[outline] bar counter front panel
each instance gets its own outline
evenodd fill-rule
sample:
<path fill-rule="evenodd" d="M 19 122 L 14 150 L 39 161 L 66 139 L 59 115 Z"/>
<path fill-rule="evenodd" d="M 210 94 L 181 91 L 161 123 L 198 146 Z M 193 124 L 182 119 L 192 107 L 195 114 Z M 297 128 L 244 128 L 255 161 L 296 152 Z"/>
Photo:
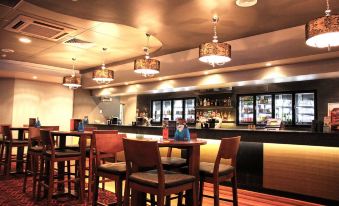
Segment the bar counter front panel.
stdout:
<path fill-rule="evenodd" d="M 339 133 L 318 133 L 303 131 L 294 131 L 288 130 L 272 131 L 241 129 L 202 129 L 190 128 L 190 131 L 198 133 L 198 138 L 206 139 L 209 143 L 201 147 L 201 161 L 214 162 L 219 147 L 220 139 L 226 137 L 241 136 L 241 142 L 238 154 L 237 167 L 239 187 L 257 190 L 265 190 L 281 192 L 289 196 L 296 194 L 307 200 L 315 201 L 326 204 L 339 203 Z M 100 129 L 114 129 L 120 132 L 129 133 L 162 135 L 162 128 L 157 126 L 145 127 L 139 126 L 90 124 Z M 179 151 L 174 150 L 174 155 L 180 155 Z M 165 150 L 161 152 L 165 155 Z"/>

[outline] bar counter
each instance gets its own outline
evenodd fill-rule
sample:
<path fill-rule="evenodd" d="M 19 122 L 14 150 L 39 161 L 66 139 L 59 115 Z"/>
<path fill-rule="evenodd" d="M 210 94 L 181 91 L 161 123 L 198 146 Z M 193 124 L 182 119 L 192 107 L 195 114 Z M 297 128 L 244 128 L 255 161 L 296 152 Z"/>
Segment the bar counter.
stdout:
<path fill-rule="evenodd" d="M 299 145 L 318 146 L 339 147 L 339 132 L 324 133 L 307 131 L 301 130 L 278 130 L 278 131 L 259 129 L 245 129 L 235 128 L 230 129 L 226 128 L 212 129 L 197 128 L 193 127 L 189 127 L 190 131 L 198 133 L 198 138 L 209 139 L 220 139 L 226 137 L 241 136 L 241 141 L 246 142 L 270 143 Z M 119 130 L 120 132 L 131 133 L 143 134 L 160 135 L 162 134 L 162 126 L 142 126 L 120 125 L 89 124 L 89 126 L 97 127 L 99 129 L 110 129 Z"/>

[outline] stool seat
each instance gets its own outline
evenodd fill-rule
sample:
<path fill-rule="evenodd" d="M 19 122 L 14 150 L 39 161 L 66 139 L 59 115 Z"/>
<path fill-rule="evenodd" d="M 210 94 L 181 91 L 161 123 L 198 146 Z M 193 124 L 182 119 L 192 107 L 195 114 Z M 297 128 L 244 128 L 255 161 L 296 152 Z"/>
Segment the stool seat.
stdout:
<path fill-rule="evenodd" d="M 73 150 L 67 149 L 63 150 L 55 150 L 55 157 L 58 158 L 65 157 L 69 157 L 80 156 L 81 154 L 82 153 Z M 52 154 L 51 150 L 47 150 L 44 154 L 48 156 L 51 156 Z"/>
<path fill-rule="evenodd" d="M 111 163 L 101 164 L 98 168 L 97 167 L 98 171 L 110 173 L 116 175 L 126 175 L 126 163 L 124 162 L 118 162 L 116 163 Z"/>
<path fill-rule="evenodd" d="M 28 141 L 26 140 L 19 140 L 13 139 L 12 142 L 13 145 L 28 145 Z M 9 143 L 12 141 L 6 140 L 5 143 Z"/>
<path fill-rule="evenodd" d="M 161 163 L 162 163 L 164 167 L 169 166 L 179 167 L 185 165 L 187 161 L 186 159 L 177 157 L 161 157 Z"/>
<path fill-rule="evenodd" d="M 195 179 L 195 177 L 190 175 L 183 174 L 164 170 L 165 188 L 175 187 L 176 186 L 188 183 L 192 183 Z M 150 170 L 152 171 L 134 173 L 129 177 L 131 182 L 136 182 L 140 184 L 142 184 L 153 187 L 158 187 L 159 182 L 158 181 L 158 174 L 157 170 Z"/>
<path fill-rule="evenodd" d="M 215 165 L 214 163 L 204 162 L 200 162 L 200 175 L 209 176 L 213 176 L 214 165 Z M 225 176 L 233 173 L 234 171 L 234 167 L 230 165 L 219 164 L 219 170 L 218 172 L 219 176 Z"/>

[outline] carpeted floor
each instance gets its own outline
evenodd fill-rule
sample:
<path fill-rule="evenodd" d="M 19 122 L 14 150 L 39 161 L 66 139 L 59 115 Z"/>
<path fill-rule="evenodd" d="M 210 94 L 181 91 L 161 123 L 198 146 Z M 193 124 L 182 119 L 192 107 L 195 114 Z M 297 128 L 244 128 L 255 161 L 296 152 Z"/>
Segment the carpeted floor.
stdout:
<path fill-rule="evenodd" d="M 46 200 L 42 200 L 38 202 L 34 202 L 32 198 L 32 193 L 31 180 L 29 177 L 27 192 L 23 194 L 22 189 L 23 177 L 16 175 L 9 178 L 0 177 L 0 206 L 34 206 L 32 205 L 41 206 L 46 205 Z M 240 206 L 317 206 L 317 204 L 310 203 L 302 201 L 286 198 L 270 195 L 254 192 L 238 189 L 239 203 Z M 76 198 L 68 196 L 64 196 L 57 199 L 53 199 L 52 205 L 54 206 L 89 205 L 86 203 L 80 204 Z M 101 202 L 105 203 L 105 204 L 113 202 L 115 199 L 114 193 L 108 191 L 104 191 L 100 190 L 99 198 Z M 232 195 L 231 191 L 229 187 L 221 187 L 220 189 L 221 197 L 224 198 L 231 199 Z M 204 193 L 208 195 L 213 195 L 213 190 L 210 184 L 206 184 L 204 189 Z M 213 199 L 209 198 L 204 198 L 203 206 L 213 206 Z M 222 201 L 220 206 L 232 205 L 232 203 Z M 106 189 L 111 190 L 113 185 L 107 184 Z M 174 201 L 171 205 L 177 205 Z"/>

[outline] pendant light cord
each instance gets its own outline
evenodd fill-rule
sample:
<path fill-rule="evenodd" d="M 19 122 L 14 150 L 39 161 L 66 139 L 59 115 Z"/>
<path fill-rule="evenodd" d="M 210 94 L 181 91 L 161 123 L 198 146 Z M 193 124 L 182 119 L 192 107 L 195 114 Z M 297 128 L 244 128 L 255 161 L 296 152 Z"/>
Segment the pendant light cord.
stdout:
<path fill-rule="evenodd" d="M 105 60 L 105 53 L 107 49 L 108 48 L 102 48 L 103 56 L 103 60 L 102 67 L 101 65 L 102 70 L 106 69 Z"/>
<path fill-rule="evenodd" d="M 76 58 L 73 57 L 72 60 L 72 64 L 73 74 L 70 76 L 75 77 L 75 64 Z"/>
<path fill-rule="evenodd" d="M 148 33 L 146 33 L 146 38 L 147 38 L 146 42 L 146 46 L 144 48 L 145 55 L 145 59 L 149 59 L 150 58 L 149 51 L 149 42 L 150 34 Z"/>
<path fill-rule="evenodd" d="M 218 16 L 214 16 L 212 19 L 213 26 L 213 30 L 214 34 L 212 42 L 217 43 L 218 43 L 217 30 L 217 23 L 219 19 L 219 18 Z"/>

